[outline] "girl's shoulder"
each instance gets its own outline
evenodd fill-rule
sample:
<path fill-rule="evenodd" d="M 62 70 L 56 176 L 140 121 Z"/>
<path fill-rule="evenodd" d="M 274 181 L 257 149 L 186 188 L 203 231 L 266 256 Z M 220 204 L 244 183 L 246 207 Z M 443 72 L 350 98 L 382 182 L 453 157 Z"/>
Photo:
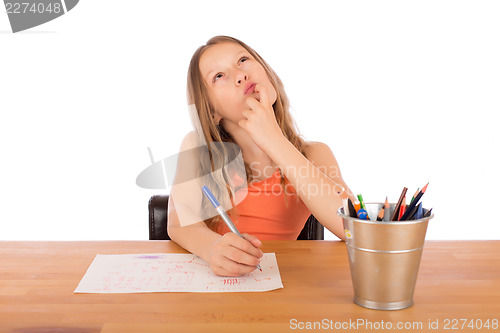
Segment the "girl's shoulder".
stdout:
<path fill-rule="evenodd" d="M 339 165 L 332 151 L 328 145 L 324 143 L 312 141 L 307 143 L 304 147 L 304 151 L 307 159 L 314 165 L 324 172 L 329 176 L 333 178 L 340 175 Z"/>
<path fill-rule="evenodd" d="M 187 134 L 186 134 L 181 143 L 181 150 L 184 150 L 192 148 L 197 147 L 200 145 L 200 139 L 198 134 L 194 131 L 191 131 Z"/>
<path fill-rule="evenodd" d="M 308 159 L 319 156 L 326 153 L 327 155 L 332 154 L 333 154 L 330 148 L 327 144 L 321 142 L 315 141 L 304 141 L 303 146 L 304 152 Z"/>

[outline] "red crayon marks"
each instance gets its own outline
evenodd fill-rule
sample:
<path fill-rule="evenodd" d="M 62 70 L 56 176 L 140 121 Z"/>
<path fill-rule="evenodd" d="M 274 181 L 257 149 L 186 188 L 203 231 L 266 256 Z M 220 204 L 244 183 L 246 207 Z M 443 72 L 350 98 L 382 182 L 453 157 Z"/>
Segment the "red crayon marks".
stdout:
<path fill-rule="evenodd" d="M 224 285 L 236 285 L 240 284 L 240 283 L 239 279 L 235 278 L 231 278 L 233 279 L 224 279 L 223 282 Z"/>

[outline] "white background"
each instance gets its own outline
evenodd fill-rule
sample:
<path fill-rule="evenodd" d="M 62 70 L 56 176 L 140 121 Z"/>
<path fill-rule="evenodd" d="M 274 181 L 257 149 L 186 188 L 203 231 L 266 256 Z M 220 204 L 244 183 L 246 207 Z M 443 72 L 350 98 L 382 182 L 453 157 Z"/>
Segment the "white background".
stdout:
<path fill-rule="evenodd" d="M 430 181 L 424 200 L 424 207 L 433 207 L 436 216 L 429 224 L 427 239 L 500 239 L 500 220 L 497 210 L 497 200 L 500 138 L 497 113 L 500 109 L 500 3 L 496 1 L 265 1 L 93 1 L 83 0 L 71 11 L 58 19 L 24 32 L 12 34 L 6 13 L 0 12 L 0 240 L 144 240 L 148 238 L 147 202 L 150 196 L 168 191 L 142 189 L 135 185 L 136 176 L 151 163 L 146 147 L 151 147 L 156 160 L 176 154 L 182 137 L 192 128 L 187 115 L 186 77 L 189 61 L 195 50 L 214 35 L 231 35 L 253 47 L 271 66 L 282 79 L 291 102 L 293 114 L 305 139 L 326 142 L 336 155 L 345 180 L 355 193 L 362 193 L 366 202 L 388 200 L 396 202 L 404 185 L 410 194 Z"/>

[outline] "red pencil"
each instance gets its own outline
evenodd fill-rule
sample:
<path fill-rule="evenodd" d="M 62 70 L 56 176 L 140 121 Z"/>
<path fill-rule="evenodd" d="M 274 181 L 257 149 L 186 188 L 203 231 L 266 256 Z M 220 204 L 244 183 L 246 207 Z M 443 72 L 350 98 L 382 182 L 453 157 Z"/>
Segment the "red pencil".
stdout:
<path fill-rule="evenodd" d="M 399 217 L 398 219 L 399 221 L 404 214 L 406 210 L 406 196 L 404 196 L 402 201 L 399 213 Z"/>

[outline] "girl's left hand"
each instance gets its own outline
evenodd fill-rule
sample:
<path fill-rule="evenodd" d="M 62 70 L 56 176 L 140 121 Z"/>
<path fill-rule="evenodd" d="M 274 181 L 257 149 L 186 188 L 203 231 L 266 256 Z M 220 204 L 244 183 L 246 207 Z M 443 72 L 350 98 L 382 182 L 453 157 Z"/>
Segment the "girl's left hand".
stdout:
<path fill-rule="evenodd" d="M 268 88 L 258 83 L 253 90 L 260 94 L 260 102 L 253 97 L 246 98 L 246 102 L 250 109 L 246 109 L 241 113 L 245 118 L 237 122 L 241 128 L 247 131 L 256 144 L 264 151 L 267 144 L 271 144 L 277 140 L 283 137 L 282 131 L 277 123 L 274 110 L 269 99 L 269 93 Z"/>

